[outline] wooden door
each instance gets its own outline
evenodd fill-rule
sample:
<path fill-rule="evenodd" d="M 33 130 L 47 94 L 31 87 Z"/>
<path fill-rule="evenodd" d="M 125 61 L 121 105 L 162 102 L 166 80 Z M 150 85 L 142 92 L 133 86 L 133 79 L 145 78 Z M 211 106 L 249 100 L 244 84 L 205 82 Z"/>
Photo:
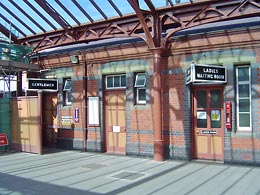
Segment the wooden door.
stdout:
<path fill-rule="evenodd" d="M 224 139 L 223 116 L 223 88 L 205 88 L 199 87 L 201 88 L 195 88 L 194 93 L 194 127 L 195 149 L 195 158 L 202 159 L 214 160 L 218 160 L 222 161 L 224 156 Z"/>
<path fill-rule="evenodd" d="M 112 91 L 106 93 L 105 102 L 106 110 L 105 108 L 106 114 L 105 112 L 106 128 L 105 126 L 106 132 L 106 148 L 108 153 L 121 154 L 125 155 L 126 151 L 126 119 L 126 113 L 125 109 L 126 105 L 126 100 L 125 91 Z"/>

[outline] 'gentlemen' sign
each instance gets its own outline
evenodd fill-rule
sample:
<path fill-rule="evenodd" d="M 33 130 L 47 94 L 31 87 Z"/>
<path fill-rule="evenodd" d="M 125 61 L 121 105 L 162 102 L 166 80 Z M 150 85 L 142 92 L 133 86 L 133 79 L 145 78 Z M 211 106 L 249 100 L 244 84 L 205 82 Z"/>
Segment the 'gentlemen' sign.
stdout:
<path fill-rule="evenodd" d="M 186 84 L 193 83 L 225 83 L 227 82 L 226 67 L 219 66 L 203 65 L 199 65 L 193 64 L 187 69 L 186 74 Z"/>
<path fill-rule="evenodd" d="M 32 78 L 28 79 L 28 90 L 33 90 L 38 91 L 36 90 L 49 91 L 58 91 L 58 80 L 50 79 L 30 79 Z"/>

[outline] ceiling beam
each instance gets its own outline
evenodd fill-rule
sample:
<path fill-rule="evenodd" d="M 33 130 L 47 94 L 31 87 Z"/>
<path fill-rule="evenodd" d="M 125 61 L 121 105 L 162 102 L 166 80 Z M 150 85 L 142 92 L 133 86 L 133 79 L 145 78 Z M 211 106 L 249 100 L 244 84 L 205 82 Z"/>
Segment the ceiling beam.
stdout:
<path fill-rule="evenodd" d="M 112 0 L 108 0 L 108 1 L 110 4 L 116 11 L 121 18 L 123 15 L 119 8 L 114 4 Z"/>
<path fill-rule="evenodd" d="M 35 2 L 36 2 L 51 16 L 62 28 L 66 30 L 67 29 L 72 26 L 56 11 L 46 0 L 35 0 Z"/>
<path fill-rule="evenodd" d="M 16 1 L 10 0 L 8 1 L 13 5 L 23 14 L 28 18 L 28 20 L 35 24 L 42 32 L 46 32 L 46 30 L 37 22 L 28 14 L 23 10 L 25 9 L 23 9 L 14 2 Z"/>
<path fill-rule="evenodd" d="M 16 35 L 11 32 L 9 32 L 11 31 L 10 28 L 14 29 L 20 33 L 24 36 L 25 36 L 27 35 L 16 26 L 17 25 L 12 24 L 10 20 L 9 20 L 4 16 L 0 13 L 0 17 L 4 20 L 5 20 L 6 23 L 12 26 L 10 27 L 9 25 L 9 28 L 3 27 L 8 30 L 8 34 L 5 36 L 9 37 L 10 33 L 11 33 L 12 39 L 13 42 L 14 40 L 15 44 L 17 40 L 18 42 L 18 38 L 17 35 Z"/>
<path fill-rule="evenodd" d="M 24 3 L 25 3 L 34 11 L 49 25 L 49 26 L 54 30 L 58 29 L 51 23 L 53 22 L 51 22 L 37 9 L 28 1 L 24 1 Z"/>
<path fill-rule="evenodd" d="M 0 6 L 4 9 L 15 19 L 20 23 L 29 31 L 33 34 L 35 35 L 37 33 L 23 21 L 16 15 L 5 6 L 0 2 Z M 26 36 L 26 33 L 23 32 L 22 34 Z M 21 28 L 17 28 L 16 30 L 20 29 Z"/>
<path fill-rule="evenodd" d="M 155 7 L 151 1 L 152 0 L 145 0 L 145 2 L 151 11 L 154 13 L 156 12 L 156 8 Z"/>
<path fill-rule="evenodd" d="M 90 2 L 95 8 L 102 16 L 103 18 L 107 20 L 108 18 L 104 12 L 102 10 L 96 3 L 94 0 L 89 0 Z"/>
<path fill-rule="evenodd" d="M 258 16 L 260 15 L 260 4 L 259 0 L 231 0 L 227 1 L 219 0 L 207 0 L 174 5 L 173 7 L 169 6 L 162 9 L 157 9 L 155 13 L 143 12 L 140 8 L 138 2 L 135 0 L 127 0 L 136 13 L 131 15 L 124 15 L 124 16 L 91 23 L 83 24 L 79 26 L 68 29 L 63 29 L 48 33 L 17 39 L 23 44 L 34 46 L 36 51 L 52 47 L 68 44 L 74 44 L 77 42 L 87 42 L 107 38 L 132 36 L 143 38 L 148 44 L 150 48 L 159 47 L 167 47 L 167 43 L 170 37 L 175 33 L 182 30 L 209 23 L 227 20 Z M 167 33 L 166 37 L 159 38 L 163 29 Z M 160 44 L 156 43 L 158 40 L 162 41 Z M 75 34 L 74 39 L 70 36 Z"/>
<path fill-rule="evenodd" d="M 78 8 L 88 19 L 92 24 L 94 21 L 94 19 L 84 10 L 86 9 L 82 9 L 84 8 L 76 1 L 78 0 L 72 0 L 72 1 Z"/>
<path fill-rule="evenodd" d="M 8 39 L 10 36 L 10 30 L 6 28 L 6 27 L 1 24 L 0 25 L 0 32 L 2 32 Z M 13 34 L 11 34 L 11 38 L 12 40 L 10 41 L 14 42 L 18 42 L 17 37 Z M 2 15 L 3 14 L 0 14 L 0 18 Z"/>
<path fill-rule="evenodd" d="M 60 1 L 61 0 L 55 0 L 55 1 L 66 13 L 68 15 L 74 20 L 77 25 L 78 25 L 82 24 L 78 21 L 80 20 L 77 20 L 75 16 L 72 14 L 71 13 Z"/>

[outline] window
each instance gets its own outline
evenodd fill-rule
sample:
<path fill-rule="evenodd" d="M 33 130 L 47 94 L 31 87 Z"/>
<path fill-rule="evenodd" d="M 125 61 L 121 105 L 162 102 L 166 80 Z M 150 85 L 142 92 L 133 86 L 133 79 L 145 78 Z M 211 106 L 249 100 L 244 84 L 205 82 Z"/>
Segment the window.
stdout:
<path fill-rule="evenodd" d="M 106 88 L 109 89 L 124 88 L 126 87 L 126 75 L 124 74 L 120 75 L 115 75 L 107 76 L 106 79 Z"/>
<path fill-rule="evenodd" d="M 251 129 L 251 91 L 250 72 L 250 67 L 248 66 L 238 66 L 236 69 L 236 88 L 237 96 L 236 94 L 237 104 L 237 122 L 238 130 L 245 131 L 250 131 Z"/>
<path fill-rule="evenodd" d="M 72 82 L 70 78 L 66 78 L 65 80 L 64 78 L 63 94 L 63 99 L 64 105 L 71 105 L 72 103 L 72 91 L 71 93 L 72 87 Z"/>
<path fill-rule="evenodd" d="M 145 73 L 137 73 L 135 76 L 135 85 L 134 83 L 135 91 L 135 100 L 136 104 L 146 104 L 146 87 L 145 89 L 146 83 L 146 77 Z"/>
<path fill-rule="evenodd" d="M 137 75 L 136 73 L 135 86 L 136 87 L 145 87 L 146 83 L 146 77 L 144 73 L 138 73 Z"/>

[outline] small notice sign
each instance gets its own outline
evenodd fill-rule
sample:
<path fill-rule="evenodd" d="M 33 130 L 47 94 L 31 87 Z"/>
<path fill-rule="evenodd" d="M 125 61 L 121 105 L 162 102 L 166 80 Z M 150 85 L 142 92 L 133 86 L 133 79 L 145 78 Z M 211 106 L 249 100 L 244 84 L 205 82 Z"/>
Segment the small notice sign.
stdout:
<path fill-rule="evenodd" d="M 0 134 L 0 146 L 4 146 L 8 145 L 8 141 L 7 136 L 5 133 L 1 133 L 3 134 Z"/>
<path fill-rule="evenodd" d="M 120 133 L 120 126 L 113 126 L 113 132 L 116 133 Z"/>
<path fill-rule="evenodd" d="M 216 135 L 217 134 L 216 130 L 202 130 L 202 134 L 205 134 L 203 135 L 207 134 L 212 135 Z"/>

